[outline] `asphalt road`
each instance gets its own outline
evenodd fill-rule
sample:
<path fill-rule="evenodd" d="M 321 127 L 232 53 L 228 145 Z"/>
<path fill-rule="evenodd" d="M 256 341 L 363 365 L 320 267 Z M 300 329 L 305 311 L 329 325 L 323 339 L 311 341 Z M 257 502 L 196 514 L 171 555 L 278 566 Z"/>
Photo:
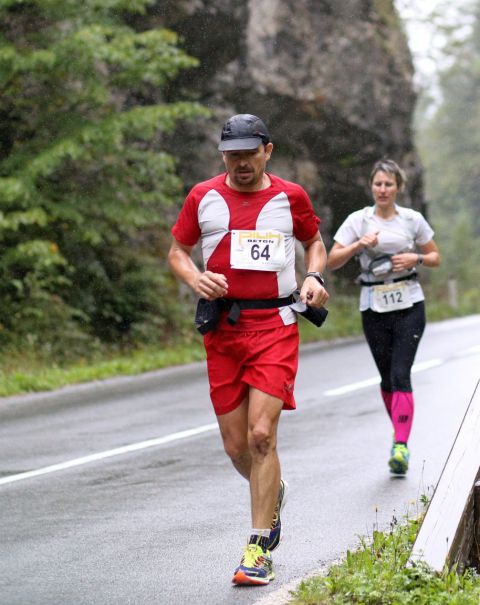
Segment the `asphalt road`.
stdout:
<path fill-rule="evenodd" d="M 278 589 L 344 555 L 360 538 L 417 512 L 419 496 L 433 491 L 480 374 L 480 315 L 429 325 L 419 348 L 414 377 L 416 412 L 410 446 L 412 455 L 410 473 L 403 479 L 391 477 L 387 465 L 392 433 L 379 396 L 374 364 L 363 340 L 333 347 L 313 346 L 303 347 L 296 389 L 298 411 L 283 413 L 279 433 L 279 449 L 284 476 L 290 484 L 290 497 L 283 516 L 284 538 L 274 557 L 278 578 L 266 588 L 232 587 L 230 580 L 250 528 L 248 486 L 234 471 L 223 452 L 210 402 L 203 363 L 67 389 L 52 393 L 0 400 L 0 605 L 142 605 L 146 604 L 241 605 L 281 600 Z"/>

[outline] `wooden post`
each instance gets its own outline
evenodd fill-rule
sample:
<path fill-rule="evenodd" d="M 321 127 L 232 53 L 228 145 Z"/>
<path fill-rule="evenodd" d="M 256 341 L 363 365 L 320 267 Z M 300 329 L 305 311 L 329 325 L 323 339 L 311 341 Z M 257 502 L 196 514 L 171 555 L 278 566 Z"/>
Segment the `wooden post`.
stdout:
<path fill-rule="evenodd" d="M 470 564 L 470 558 L 474 541 L 475 529 L 474 504 L 474 485 L 480 478 L 480 381 L 473 395 L 442 473 L 413 547 L 410 559 L 411 563 L 423 561 L 436 571 L 442 571 L 445 565 L 451 566 L 456 563 L 461 567 Z"/>
<path fill-rule="evenodd" d="M 472 550 L 470 557 L 473 566 L 480 572 L 480 481 L 476 481 L 474 488 L 474 494 L 473 498 L 474 502 L 473 506 L 474 510 L 474 530 Z"/>
<path fill-rule="evenodd" d="M 455 309 L 459 307 L 458 300 L 458 293 L 457 280 L 453 277 L 449 277 L 447 282 L 448 298 L 450 307 Z"/>

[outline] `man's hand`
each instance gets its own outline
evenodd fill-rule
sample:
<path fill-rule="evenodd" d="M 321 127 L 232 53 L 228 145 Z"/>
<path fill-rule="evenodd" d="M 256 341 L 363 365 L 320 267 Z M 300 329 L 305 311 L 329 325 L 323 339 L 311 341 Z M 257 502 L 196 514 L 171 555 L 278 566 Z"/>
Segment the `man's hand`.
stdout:
<path fill-rule="evenodd" d="M 305 279 L 300 292 L 300 300 L 310 306 L 317 308 L 324 306 L 329 298 L 329 294 L 314 276 L 307 276 Z"/>
<path fill-rule="evenodd" d="M 221 274 L 206 271 L 203 273 L 199 273 L 195 283 L 194 289 L 199 296 L 208 300 L 214 300 L 222 297 L 226 295 L 228 291 L 228 284 L 225 276 Z"/>

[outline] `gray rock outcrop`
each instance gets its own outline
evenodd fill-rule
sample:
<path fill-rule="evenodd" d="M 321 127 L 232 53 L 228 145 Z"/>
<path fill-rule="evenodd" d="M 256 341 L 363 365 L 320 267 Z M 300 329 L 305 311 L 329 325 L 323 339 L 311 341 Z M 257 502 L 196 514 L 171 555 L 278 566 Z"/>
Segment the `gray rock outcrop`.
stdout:
<path fill-rule="evenodd" d="M 261 116 L 269 126 L 275 147 L 269 170 L 305 186 L 322 220 L 322 232 L 328 244 L 333 232 L 349 212 L 370 203 L 368 176 L 373 162 L 383 156 L 392 157 L 406 169 L 409 180 L 402 204 L 422 209 L 422 190 L 421 167 L 413 144 L 411 126 L 415 97 L 412 83 L 413 67 L 405 36 L 391 0 L 161 0 L 148 18 L 181 34 L 188 52 L 200 60 L 202 67 L 191 71 L 173 84 L 182 94 L 200 101 L 213 110 L 215 119 L 197 126 L 175 145 L 182 156 L 182 176 L 188 185 L 217 173 L 222 167 L 216 146 L 223 120 L 233 113 L 253 113 Z"/>

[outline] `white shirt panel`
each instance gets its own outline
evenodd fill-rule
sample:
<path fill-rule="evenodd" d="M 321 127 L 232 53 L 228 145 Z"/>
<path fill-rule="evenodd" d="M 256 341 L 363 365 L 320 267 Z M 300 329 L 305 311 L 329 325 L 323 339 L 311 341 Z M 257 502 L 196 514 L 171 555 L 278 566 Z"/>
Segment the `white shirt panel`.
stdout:
<path fill-rule="evenodd" d="M 223 237 L 227 234 L 230 220 L 230 212 L 227 204 L 224 199 L 216 190 L 212 189 L 206 193 L 199 204 L 198 211 L 198 218 L 199 224 L 202 234 L 202 253 L 205 266 L 216 247 Z"/>
<path fill-rule="evenodd" d="M 277 272 L 277 277 L 279 297 L 289 296 L 297 287 L 295 272 L 295 239 L 293 235 L 293 221 L 290 205 L 287 194 L 282 192 L 270 200 L 262 209 L 257 219 L 256 225 L 257 229 L 274 229 L 283 233 L 285 240 L 285 267 L 281 270 Z M 279 312 L 285 325 L 291 324 L 296 322 L 296 314 L 287 307 L 279 308 Z"/>

